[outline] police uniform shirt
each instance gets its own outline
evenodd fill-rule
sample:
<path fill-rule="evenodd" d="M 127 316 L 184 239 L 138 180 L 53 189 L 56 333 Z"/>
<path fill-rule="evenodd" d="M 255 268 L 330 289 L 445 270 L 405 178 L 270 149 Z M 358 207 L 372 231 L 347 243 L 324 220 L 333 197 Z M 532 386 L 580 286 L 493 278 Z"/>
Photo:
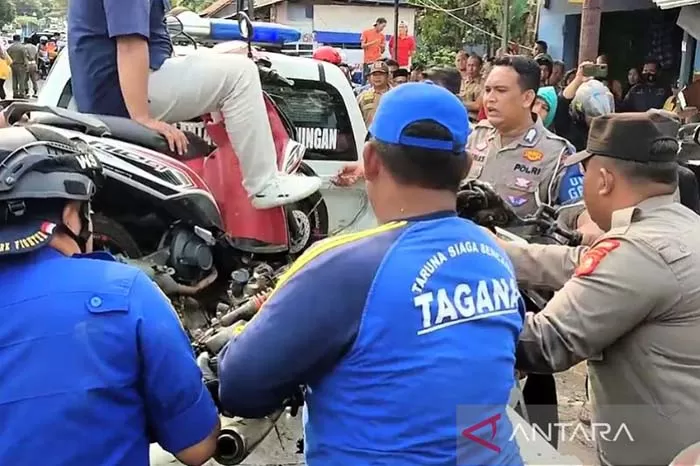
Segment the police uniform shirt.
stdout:
<path fill-rule="evenodd" d="M 272 412 L 301 384 L 307 385 L 305 417 L 305 452 L 307 465 L 359 466 L 380 463 L 385 466 L 466 464 L 522 464 L 516 443 L 510 440 L 513 429 L 505 410 L 514 382 L 515 346 L 522 322 L 522 304 L 511 265 L 495 240 L 471 222 L 456 217 L 454 212 L 444 212 L 386 224 L 372 230 L 330 238 L 311 247 L 289 270 L 258 314 L 219 356 L 220 393 L 222 406 L 232 414 L 253 418 Z M 460 434 L 459 426 L 471 427 L 487 419 L 497 419 L 498 434 L 490 439 L 500 450 L 500 455 Z"/>
<path fill-rule="evenodd" d="M 560 372 L 588 358 L 593 421 L 611 425 L 614 432 L 606 438 L 597 438 L 604 464 L 621 465 L 667 465 L 680 450 L 697 440 L 700 430 L 700 253 L 700 216 L 674 201 L 671 195 L 646 199 L 638 206 L 614 212 L 611 228 L 590 249 L 579 247 L 503 244 L 513 262 L 522 287 L 560 289 L 539 314 L 528 314 L 518 349 L 518 369 L 534 372 Z M 622 423 L 626 424 L 629 433 L 620 433 Z"/>
<path fill-rule="evenodd" d="M 115 262 L 107 253 L 99 253 L 68 257 L 47 246 L 37 251 L 1 259 L 0 281 L 3 285 L 0 334 L 0 416 L 3 434 L 0 438 L 0 465 L 49 465 L 134 466 L 149 464 L 149 441 L 157 442 L 167 451 L 175 453 L 198 443 L 211 433 L 218 421 L 217 411 L 209 392 L 204 385 L 189 342 L 174 311 L 163 294 L 145 274 L 134 267 Z M 27 248 L 36 245 L 28 239 Z M 0 247 L 12 247 L 5 242 Z"/>
<path fill-rule="evenodd" d="M 567 170 L 562 166 L 563 160 L 574 151 L 568 141 L 548 131 L 543 125 L 538 117 L 531 127 L 525 131 L 521 137 L 503 147 L 497 130 L 487 120 L 483 120 L 476 125 L 468 140 L 467 150 L 472 158 L 472 164 L 467 179 L 478 179 L 492 184 L 496 190 L 514 209 L 519 215 L 526 216 L 534 214 L 540 204 L 556 204 L 561 202 L 558 195 L 562 178 Z"/>

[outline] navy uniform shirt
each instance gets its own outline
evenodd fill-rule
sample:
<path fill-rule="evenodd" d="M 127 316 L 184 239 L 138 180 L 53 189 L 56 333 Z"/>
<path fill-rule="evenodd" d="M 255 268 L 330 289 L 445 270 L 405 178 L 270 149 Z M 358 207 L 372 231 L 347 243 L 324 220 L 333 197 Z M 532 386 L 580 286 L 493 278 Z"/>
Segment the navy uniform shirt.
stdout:
<path fill-rule="evenodd" d="M 97 258 L 112 258 L 105 253 L 68 257 L 47 246 L 39 251 L 0 261 L 0 283 L 4 284 L 0 307 L 0 412 L 0 465 L 109 466 L 146 466 L 149 462 L 149 438 L 174 453 L 201 442 L 212 432 L 217 422 L 217 411 L 208 391 L 204 386 L 188 340 L 170 304 L 145 274 L 130 266 Z"/>
<path fill-rule="evenodd" d="M 150 68 L 157 71 L 172 52 L 172 46 L 164 21 L 165 13 L 170 10 L 170 0 L 70 0 L 68 14 L 68 46 L 72 81 L 72 89 L 79 111 L 87 113 L 104 114 L 129 117 L 120 88 L 117 67 L 116 37 L 134 35 L 147 39 L 150 53 Z"/>
<path fill-rule="evenodd" d="M 255 318 L 219 355 L 220 397 L 223 406 L 233 414 L 254 418 L 273 412 L 302 384 L 307 386 L 305 419 L 306 461 L 308 465 L 350 466 L 380 464 L 387 466 L 477 464 L 522 464 L 515 444 L 509 439 L 513 429 L 504 413 L 514 383 L 515 347 L 522 324 L 523 307 L 512 266 L 493 238 L 471 222 L 456 217 L 453 211 L 397 222 L 391 222 L 372 230 L 330 238 L 313 246 L 295 262 Z M 459 425 L 470 426 L 496 414 L 499 434 L 491 440 L 501 448 L 498 455 L 460 436 Z M 457 462 L 458 456 L 474 462 Z"/>

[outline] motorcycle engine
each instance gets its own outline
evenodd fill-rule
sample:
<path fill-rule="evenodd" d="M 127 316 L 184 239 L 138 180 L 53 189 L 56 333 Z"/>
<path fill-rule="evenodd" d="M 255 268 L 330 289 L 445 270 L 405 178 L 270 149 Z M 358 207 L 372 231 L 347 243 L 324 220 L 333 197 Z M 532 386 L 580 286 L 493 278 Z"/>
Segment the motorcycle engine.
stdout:
<path fill-rule="evenodd" d="M 205 230 L 199 231 L 184 226 L 173 228 L 170 234 L 169 255 L 169 261 L 168 265 L 173 268 L 177 277 L 182 281 L 186 283 L 195 283 L 210 273 L 214 265 L 213 254 L 211 247 L 213 240 L 210 241 Z"/>

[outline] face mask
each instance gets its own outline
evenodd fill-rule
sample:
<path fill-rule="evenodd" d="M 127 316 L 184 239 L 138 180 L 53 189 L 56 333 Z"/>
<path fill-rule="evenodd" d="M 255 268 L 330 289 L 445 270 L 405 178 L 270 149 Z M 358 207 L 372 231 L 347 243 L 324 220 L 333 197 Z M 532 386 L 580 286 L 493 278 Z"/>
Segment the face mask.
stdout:
<path fill-rule="evenodd" d="M 656 74 L 652 73 L 644 73 L 642 74 L 642 78 L 645 82 L 649 83 L 653 83 L 656 82 Z"/>

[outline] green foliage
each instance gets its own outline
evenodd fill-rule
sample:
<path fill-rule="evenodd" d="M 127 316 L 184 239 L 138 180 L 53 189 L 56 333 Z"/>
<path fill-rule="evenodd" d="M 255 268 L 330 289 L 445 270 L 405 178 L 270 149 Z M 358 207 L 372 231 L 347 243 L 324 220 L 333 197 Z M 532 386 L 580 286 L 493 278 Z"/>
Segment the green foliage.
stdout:
<path fill-rule="evenodd" d="M 4 26 L 10 24 L 14 19 L 16 15 L 16 9 L 14 3 L 10 0 L 0 0 L 0 26 Z"/>
<path fill-rule="evenodd" d="M 492 50 L 500 46 L 500 36 L 502 32 L 503 0 L 473 0 L 468 2 L 464 0 L 414 0 L 413 5 L 427 7 L 418 17 L 416 34 L 419 38 L 416 60 L 424 64 L 453 64 L 456 51 L 466 45 L 483 45 Z M 532 14 L 528 0 L 511 0 L 509 30 L 511 40 L 519 43 L 528 44 L 532 41 L 531 33 L 528 29 L 530 15 Z M 433 8 L 436 5 L 450 13 Z M 467 22 L 476 27 L 466 25 L 460 19 Z"/>
<path fill-rule="evenodd" d="M 33 16 L 17 16 L 15 19 L 15 23 L 21 26 L 29 25 L 33 25 L 39 27 L 40 23 L 39 19 Z"/>
<path fill-rule="evenodd" d="M 209 6 L 214 3 L 215 0 L 172 0 L 172 6 L 174 7 L 181 6 L 189 9 L 195 12 L 200 12 Z"/>

